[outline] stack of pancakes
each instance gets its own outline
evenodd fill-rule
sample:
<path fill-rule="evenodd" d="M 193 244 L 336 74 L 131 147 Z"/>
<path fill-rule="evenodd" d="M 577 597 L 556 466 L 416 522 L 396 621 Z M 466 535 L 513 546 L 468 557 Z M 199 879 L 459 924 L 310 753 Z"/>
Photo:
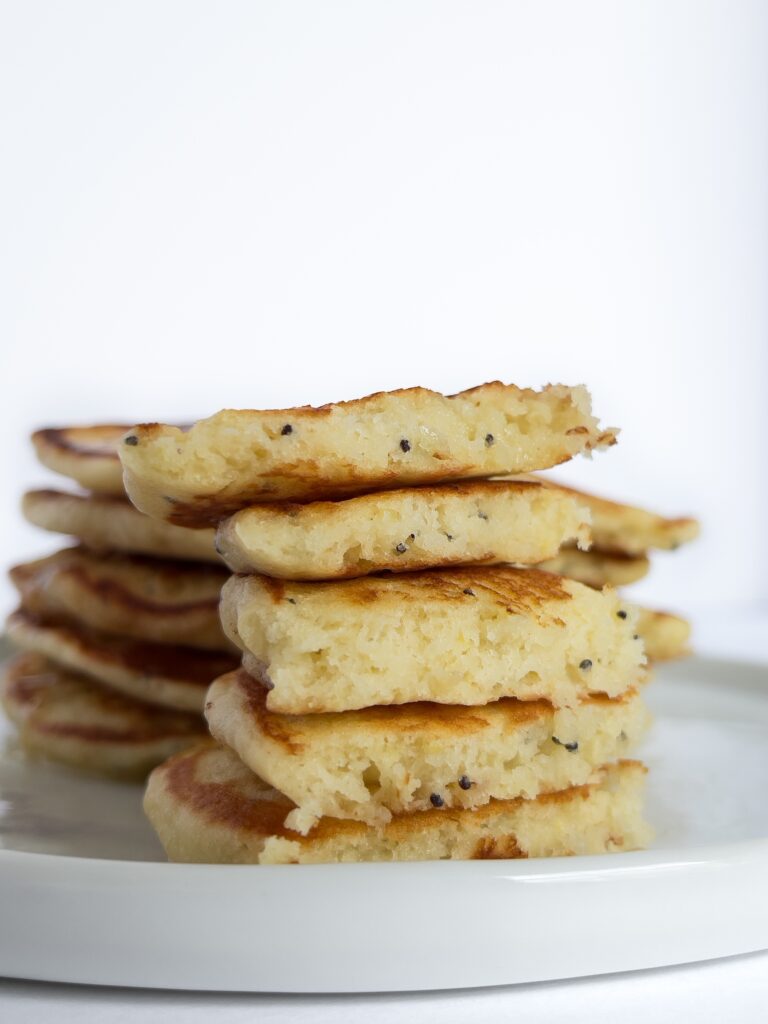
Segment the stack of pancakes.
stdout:
<path fill-rule="evenodd" d="M 263 863 L 564 855 L 637 848 L 649 837 L 642 815 L 643 765 L 626 759 L 648 723 L 640 692 L 647 670 L 637 613 L 610 588 L 596 588 L 629 563 L 637 576 L 649 546 L 659 540 L 633 522 L 616 531 L 616 513 L 591 511 L 584 496 L 530 477 L 516 478 L 615 442 L 614 431 L 600 431 L 584 388 L 549 387 L 538 393 L 493 383 L 450 398 L 418 388 L 315 409 L 222 412 L 185 431 L 157 424 L 139 426 L 124 438 L 121 454 L 128 494 L 141 511 L 171 526 L 217 530 L 217 549 L 236 574 L 224 586 L 221 607 L 223 630 L 243 654 L 243 666 L 216 679 L 208 693 L 205 712 L 215 741 L 173 757 L 150 776 L 144 807 L 172 860 Z M 598 521 L 599 554 L 586 553 L 592 518 Z"/>
<path fill-rule="evenodd" d="M 220 589 L 227 576 L 215 551 L 212 531 L 191 531 L 157 522 L 138 512 L 125 497 L 117 446 L 128 427 L 107 426 L 38 431 L 32 439 L 42 464 L 75 480 L 89 492 L 33 491 L 24 496 L 23 510 L 30 523 L 79 539 L 79 547 L 66 547 L 51 556 L 13 568 L 10 575 L 22 602 L 6 623 L 10 639 L 25 652 L 5 667 L 1 683 L 3 704 L 27 749 L 59 761 L 104 774 L 140 778 L 173 753 L 199 741 L 206 733 L 202 713 L 206 690 L 212 679 L 236 665 L 232 649 L 221 629 L 217 613 Z"/>

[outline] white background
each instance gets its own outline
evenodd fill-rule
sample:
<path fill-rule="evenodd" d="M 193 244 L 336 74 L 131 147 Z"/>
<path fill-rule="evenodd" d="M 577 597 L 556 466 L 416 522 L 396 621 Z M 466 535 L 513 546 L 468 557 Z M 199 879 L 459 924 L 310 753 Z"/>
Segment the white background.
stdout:
<path fill-rule="evenodd" d="M 587 382 L 602 421 L 623 427 L 620 447 L 560 474 L 671 514 L 696 513 L 705 523 L 701 543 L 659 562 L 636 596 L 686 610 L 722 602 L 738 605 L 767 598 L 765 410 L 768 254 L 768 6 L 759 0 L 368 2 L 43 2 L 6 3 L 0 25 L 2 366 L 3 501 L 0 505 L 0 561 L 7 563 L 55 548 L 56 541 L 20 523 L 17 492 L 47 478 L 31 458 L 25 435 L 36 425 L 105 420 L 188 419 L 227 406 L 274 406 L 352 397 L 379 389 L 418 384 L 451 391 L 494 378 L 529 385 Z"/>
<path fill-rule="evenodd" d="M 704 520 L 699 544 L 662 559 L 636 595 L 690 611 L 768 601 L 768 544 L 765 531 L 768 337 L 768 6 L 760 0 L 437 0 L 321 2 L 122 0 L 60 3 L 18 0 L 0 11 L 0 344 L 2 353 L 0 563 L 52 549 L 56 542 L 22 525 L 16 507 L 19 490 L 46 478 L 31 458 L 25 436 L 35 425 L 102 420 L 187 419 L 224 407 L 327 401 L 415 383 L 452 391 L 492 378 L 535 385 L 551 381 L 588 382 L 603 421 L 623 427 L 620 447 L 560 474 L 603 492 Z M 716 964 L 607 979 L 464 994 L 350 1000 L 180 996 L 5 984 L 0 994 L 8 1021 L 62 1019 L 184 1019 L 216 1011 L 228 1020 L 384 1019 L 394 1011 L 407 1019 L 683 1020 L 764 1019 L 765 955 Z"/>

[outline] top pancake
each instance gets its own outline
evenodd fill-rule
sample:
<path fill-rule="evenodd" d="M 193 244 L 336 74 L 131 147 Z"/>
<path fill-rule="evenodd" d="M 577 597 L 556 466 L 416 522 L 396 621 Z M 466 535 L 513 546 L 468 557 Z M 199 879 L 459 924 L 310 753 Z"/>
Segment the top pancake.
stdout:
<path fill-rule="evenodd" d="M 124 495 L 122 469 L 117 452 L 120 440 L 131 427 L 127 425 L 92 425 L 94 426 L 48 428 L 40 429 L 32 434 L 32 442 L 39 460 L 46 467 L 78 482 L 82 487 L 100 493 L 114 495 Z"/>
<path fill-rule="evenodd" d="M 138 425 L 124 440 L 120 453 L 127 492 L 140 511 L 176 524 L 195 527 L 213 523 L 255 502 L 327 500 L 377 490 L 512 473 L 522 473 L 567 461 L 575 454 L 615 444 L 616 430 L 601 430 L 590 409 L 590 396 L 584 387 L 549 386 L 538 392 L 493 382 L 450 397 L 421 388 L 376 394 L 351 402 L 284 410 L 224 410 L 186 430 L 159 424 Z"/>

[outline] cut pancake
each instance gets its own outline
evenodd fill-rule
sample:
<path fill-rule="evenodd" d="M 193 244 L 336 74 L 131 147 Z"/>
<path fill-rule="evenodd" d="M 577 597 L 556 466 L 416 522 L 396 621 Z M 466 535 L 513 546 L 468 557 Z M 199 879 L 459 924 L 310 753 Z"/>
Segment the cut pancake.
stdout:
<path fill-rule="evenodd" d="M 650 565 L 648 558 L 643 556 L 630 556 L 602 551 L 594 547 L 587 551 L 581 551 L 573 547 L 566 547 L 553 557 L 540 563 L 536 568 L 574 579 L 591 587 L 618 586 L 631 584 L 645 577 L 649 571 Z"/>
<path fill-rule="evenodd" d="M 667 612 L 640 608 L 636 628 L 644 643 L 647 657 L 651 661 L 669 660 L 690 654 L 689 646 L 691 631 L 690 623 L 680 616 Z"/>
<path fill-rule="evenodd" d="M 421 388 L 375 394 L 359 400 L 322 406 L 268 411 L 225 410 L 184 430 L 160 424 L 145 424 L 132 429 L 120 448 L 128 494 L 142 512 L 186 527 L 214 523 L 251 504 L 262 502 L 327 500 L 378 490 L 535 470 L 563 463 L 578 453 L 615 444 L 615 430 L 602 431 L 591 413 L 589 392 L 583 387 L 549 386 L 538 392 L 492 382 L 451 397 Z"/>
<path fill-rule="evenodd" d="M 589 514 L 569 495 L 531 482 L 474 482 L 379 492 L 336 502 L 316 502 L 308 504 L 263 504 L 244 509 L 219 525 L 216 546 L 233 572 L 257 572 L 279 578 L 305 580 L 355 577 L 383 570 L 402 572 L 416 569 L 465 564 L 534 563 L 556 555 L 561 545 L 576 540 L 586 545 L 589 540 Z"/>
<path fill-rule="evenodd" d="M 525 477 L 544 483 L 549 486 L 566 490 L 589 507 L 592 517 L 592 534 L 594 547 L 606 552 L 612 552 L 633 556 L 643 555 L 650 549 L 673 550 L 699 536 L 699 522 L 691 517 L 667 518 L 645 509 L 613 501 L 573 488 L 568 488 L 556 481 L 536 475 Z"/>
<path fill-rule="evenodd" d="M 357 822 L 323 818 L 304 838 L 283 826 L 294 805 L 253 773 L 229 750 L 206 745 L 176 756 L 154 770 L 149 780 L 143 806 L 170 859 L 176 862 L 265 864 L 460 859 L 497 859 L 592 854 L 640 848 L 648 842 L 651 834 L 641 815 L 645 767 L 629 760 L 599 771 L 591 784 L 527 800 L 494 801 L 474 810 L 432 809 L 394 818 L 379 830 Z"/>
<path fill-rule="evenodd" d="M 20 594 L 23 608 L 47 619 L 72 621 L 97 630 L 157 643 L 174 644 L 216 650 L 230 650 L 231 646 L 221 630 L 218 612 L 220 590 L 227 577 L 225 569 L 210 565 L 115 554 L 97 555 L 84 548 L 72 547 L 37 561 L 16 566 L 10 570 L 10 577 Z"/>
<path fill-rule="evenodd" d="M 122 477 L 122 469 L 117 452 L 121 439 L 130 427 L 123 425 L 96 425 L 79 427 L 47 428 L 36 431 L 32 434 L 32 442 L 39 460 L 44 466 L 75 481 L 84 488 L 106 494 L 125 495 Z"/>
<path fill-rule="evenodd" d="M 213 737 L 233 750 L 248 767 L 297 805 L 285 825 L 304 833 L 322 816 L 353 819 L 373 825 L 385 824 L 396 814 L 427 810 L 438 800 L 443 807 L 474 808 L 492 799 L 533 798 L 545 793 L 587 783 L 596 769 L 627 754 L 643 734 L 649 717 L 636 690 L 616 700 L 594 697 L 572 709 L 555 709 L 544 701 L 519 702 L 508 698 L 480 707 L 417 703 L 394 707 L 376 707 L 338 714 L 286 715 L 267 711 L 265 688 L 242 669 L 215 680 L 208 693 L 205 712 Z"/>
<path fill-rule="evenodd" d="M 215 548 L 213 529 L 190 530 L 152 519 L 137 511 L 127 499 L 94 494 L 83 495 L 46 489 L 29 491 L 24 495 L 22 509 L 26 520 L 42 529 L 76 537 L 91 549 L 99 551 L 119 551 L 168 558 L 221 563 Z"/>
<path fill-rule="evenodd" d="M 269 710 L 295 714 L 349 710 L 383 704 L 398 704 L 424 700 L 449 704 L 480 705 L 499 698 L 546 699 L 559 706 L 573 706 L 591 692 L 616 697 L 644 678 L 642 644 L 635 638 L 634 613 L 626 610 L 611 589 L 601 591 L 537 570 L 502 567 L 438 571 L 320 583 L 281 582 L 262 576 L 234 576 L 224 585 L 220 611 L 225 632 L 246 654 L 242 664 L 271 687 L 267 700 Z"/>
<path fill-rule="evenodd" d="M 87 675 L 138 700 L 186 711 L 202 712 L 207 687 L 214 678 L 236 668 L 236 659 L 224 653 L 198 650 L 187 647 L 162 645 L 121 638 L 72 625 L 47 622 L 25 611 L 17 611 L 7 619 L 8 638 L 20 648 L 49 658 L 70 670 Z"/>
<path fill-rule="evenodd" d="M 85 678 L 71 673 L 35 654 L 22 654 L 3 666 L 0 676 L 0 691 L 5 710 L 19 730 L 22 745 L 30 752 L 92 772 L 123 778 L 144 778 L 151 769 L 172 755 L 200 741 L 205 731 L 199 716 L 165 710 L 124 697 Z"/>

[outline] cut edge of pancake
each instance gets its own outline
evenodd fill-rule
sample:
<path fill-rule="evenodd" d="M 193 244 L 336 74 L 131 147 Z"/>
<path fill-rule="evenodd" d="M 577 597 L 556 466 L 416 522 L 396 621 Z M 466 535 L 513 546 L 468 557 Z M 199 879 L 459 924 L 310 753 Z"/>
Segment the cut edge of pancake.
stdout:
<path fill-rule="evenodd" d="M 395 814 L 426 810 L 438 798 L 446 808 L 474 808 L 494 799 L 533 798 L 542 793 L 584 784 L 604 764 L 627 756 L 648 727 L 648 714 L 637 690 L 613 700 L 593 696 L 574 709 L 558 710 L 543 701 L 520 702 L 507 698 L 478 708 L 420 703 L 319 715 L 286 715 L 267 711 L 265 688 L 241 669 L 215 680 L 207 693 L 205 713 L 213 737 L 233 750 L 250 769 L 297 804 L 286 825 L 304 834 L 320 816 L 347 818 L 373 825 L 385 823 Z"/>
<path fill-rule="evenodd" d="M 396 817 L 384 827 L 374 829 L 358 822 L 324 818 L 304 837 L 286 829 L 283 823 L 294 805 L 244 766 L 231 751 L 209 743 L 170 759 L 150 775 L 143 805 L 170 859 L 179 862 L 272 864 L 407 860 L 484 859 L 574 855 L 636 849 L 648 843 L 651 831 L 642 818 L 642 796 L 645 768 L 637 762 L 623 762 L 600 770 L 593 783 L 529 800 L 495 801 L 473 810 L 433 809 Z"/>
<path fill-rule="evenodd" d="M 187 527 L 212 524 L 255 502 L 325 500 L 392 488 L 526 472 L 551 466 L 616 442 L 615 429 L 601 430 L 591 411 L 591 401 L 587 388 L 550 385 L 538 392 L 493 382 L 450 397 L 418 387 L 321 407 L 286 410 L 224 410 L 184 431 L 162 424 L 140 424 L 127 435 L 120 449 L 126 490 L 139 509 L 155 517 Z"/>

